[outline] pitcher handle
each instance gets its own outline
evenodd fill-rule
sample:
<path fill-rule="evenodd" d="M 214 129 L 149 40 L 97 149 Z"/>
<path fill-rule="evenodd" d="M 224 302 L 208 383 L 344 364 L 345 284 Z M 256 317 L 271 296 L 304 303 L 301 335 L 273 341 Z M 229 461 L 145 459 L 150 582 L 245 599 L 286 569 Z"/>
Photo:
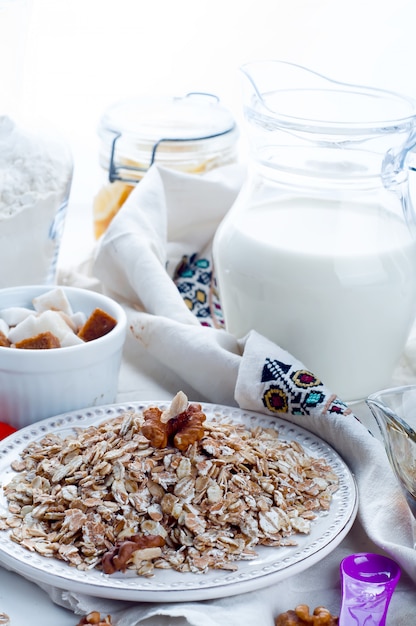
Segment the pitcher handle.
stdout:
<path fill-rule="evenodd" d="M 412 198 L 416 193 L 416 186 L 412 193 L 412 182 L 416 183 L 416 129 L 414 129 L 403 146 L 399 148 L 390 149 L 385 155 L 383 161 L 381 175 L 384 187 L 398 194 L 402 203 L 403 213 L 407 224 L 412 235 L 416 240 L 416 211 L 415 213 L 416 201 Z"/>

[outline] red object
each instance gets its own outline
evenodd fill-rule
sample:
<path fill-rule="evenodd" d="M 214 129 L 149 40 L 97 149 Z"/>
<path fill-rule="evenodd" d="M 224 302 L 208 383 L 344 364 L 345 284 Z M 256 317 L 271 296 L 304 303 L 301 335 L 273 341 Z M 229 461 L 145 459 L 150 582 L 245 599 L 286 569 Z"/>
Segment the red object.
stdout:
<path fill-rule="evenodd" d="M 1 422 L 0 423 L 0 440 L 17 431 L 18 430 L 14 428 L 8 424 Z"/>

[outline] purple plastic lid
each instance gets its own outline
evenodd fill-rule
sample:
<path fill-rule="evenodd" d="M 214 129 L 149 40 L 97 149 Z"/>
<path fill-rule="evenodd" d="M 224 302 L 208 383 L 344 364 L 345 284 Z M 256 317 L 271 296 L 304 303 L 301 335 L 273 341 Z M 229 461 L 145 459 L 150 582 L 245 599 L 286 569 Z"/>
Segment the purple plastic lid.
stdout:
<path fill-rule="evenodd" d="M 345 574 L 353 579 L 367 583 L 388 583 L 395 586 L 400 578 L 401 572 L 399 565 L 393 560 L 388 557 L 379 554 L 367 553 L 357 553 L 344 558 L 340 565 L 341 575 Z"/>

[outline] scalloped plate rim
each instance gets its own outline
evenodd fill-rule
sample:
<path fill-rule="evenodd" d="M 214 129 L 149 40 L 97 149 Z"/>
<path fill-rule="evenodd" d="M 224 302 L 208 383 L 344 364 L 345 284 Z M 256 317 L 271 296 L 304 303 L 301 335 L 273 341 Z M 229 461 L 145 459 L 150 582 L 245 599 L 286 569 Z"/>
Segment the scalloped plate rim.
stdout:
<path fill-rule="evenodd" d="M 134 576 L 121 575 L 116 578 L 108 576 L 97 570 L 80 571 L 59 560 L 31 553 L 21 546 L 10 541 L 4 531 L 0 531 L 0 564 L 34 582 L 49 585 L 75 593 L 81 593 L 118 600 L 150 602 L 176 602 L 215 599 L 256 590 L 272 585 L 289 576 L 300 573 L 320 561 L 337 547 L 350 530 L 358 511 L 358 493 L 354 476 L 338 452 L 318 436 L 305 428 L 298 426 L 283 418 L 225 405 L 200 402 L 208 417 L 245 423 L 247 426 L 266 425 L 282 432 L 282 438 L 298 439 L 308 452 L 326 458 L 332 465 L 340 478 L 340 489 L 334 495 L 329 512 L 318 516 L 312 527 L 311 535 L 298 537 L 300 546 L 286 548 L 258 547 L 259 556 L 253 561 L 240 561 L 236 572 L 212 570 L 205 574 L 180 573 L 173 570 L 159 571 L 150 579 Z M 52 431 L 62 435 L 74 428 L 96 424 L 131 410 L 141 410 L 149 406 L 168 407 L 169 400 L 151 401 L 146 400 L 115 403 L 68 412 L 40 421 L 25 427 L 0 442 L 0 486 L 13 472 L 9 465 L 26 445 Z M 0 511 L 5 508 L 5 498 L 0 492 Z"/>

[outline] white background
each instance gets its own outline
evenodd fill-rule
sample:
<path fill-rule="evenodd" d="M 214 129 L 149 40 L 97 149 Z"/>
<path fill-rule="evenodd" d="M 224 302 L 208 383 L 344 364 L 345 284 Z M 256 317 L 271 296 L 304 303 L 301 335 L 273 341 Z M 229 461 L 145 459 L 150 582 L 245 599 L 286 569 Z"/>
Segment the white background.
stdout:
<path fill-rule="evenodd" d="M 189 91 L 204 91 L 216 94 L 241 123 L 241 111 L 239 67 L 246 61 L 269 58 L 296 62 L 336 79 L 394 89 L 416 98 L 416 0 L 26 0 L 0 0 L 0 69 L 0 109 L 12 115 L 22 113 L 44 119 L 57 128 L 69 142 L 74 156 L 75 170 L 70 205 L 70 215 L 82 208 L 89 216 L 93 196 L 102 181 L 97 162 L 98 142 L 96 131 L 100 115 L 110 103 L 128 96 L 152 93 L 182 95 Z M 21 1 L 27 13 L 18 10 Z"/>

